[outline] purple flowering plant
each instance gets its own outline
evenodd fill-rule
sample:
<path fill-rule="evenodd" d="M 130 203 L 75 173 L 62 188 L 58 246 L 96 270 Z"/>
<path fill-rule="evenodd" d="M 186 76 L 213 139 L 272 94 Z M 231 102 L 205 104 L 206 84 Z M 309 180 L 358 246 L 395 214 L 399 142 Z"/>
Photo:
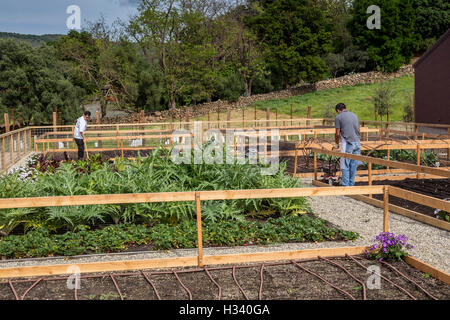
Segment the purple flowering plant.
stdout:
<path fill-rule="evenodd" d="M 403 249 L 413 249 L 414 247 L 408 243 L 408 238 L 404 235 L 396 235 L 392 233 L 386 232 L 382 232 L 373 239 L 374 243 L 369 249 L 365 251 L 367 258 L 372 259 L 377 259 L 378 261 L 387 260 L 391 260 L 396 261 L 400 260 L 404 256 L 408 256 L 408 253 Z"/>

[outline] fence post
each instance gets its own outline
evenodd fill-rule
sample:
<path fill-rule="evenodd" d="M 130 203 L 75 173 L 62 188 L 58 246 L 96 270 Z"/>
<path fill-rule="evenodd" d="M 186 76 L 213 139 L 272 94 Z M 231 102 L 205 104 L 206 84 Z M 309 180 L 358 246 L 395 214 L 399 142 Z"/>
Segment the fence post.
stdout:
<path fill-rule="evenodd" d="M 290 112 L 291 126 L 293 125 L 293 107 L 291 103 L 290 105 Z"/>
<path fill-rule="evenodd" d="M 190 114 L 189 109 L 186 108 L 185 121 L 186 122 L 185 129 L 188 130 L 189 130 L 190 124 Z"/>
<path fill-rule="evenodd" d="M 314 152 L 314 180 L 317 180 L 317 154 L 318 153 Z"/>
<path fill-rule="evenodd" d="M 31 128 L 28 128 L 27 132 L 28 140 L 28 151 L 32 151 L 31 140 Z"/>
<path fill-rule="evenodd" d="M 217 110 L 217 128 L 221 127 L 220 126 L 219 123 L 220 125 L 220 108 L 218 105 Z"/>
<path fill-rule="evenodd" d="M 245 117 L 245 108 L 243 108 L 242 111 L 242 116 L 243 124 L 243 128 L 246 128 Z"/>
<path fill-rule="evenodd" d="M 383 208 L 384 206 L 383 223 L 383 232 L 388 232 L 389 230 L 389 188 L 388 186 L 384 186 L 384 190 L 383 199 L 384 203 Z"/>
<path fill-rule="evenodd" d="M 266 107 L 266 121 L 267 119 L 266 126 L 269 127 L 270 127 L 270 108 L 268 107 Z"/>
<path fill-rule="evenodd" d="M 13 133 L 11 133 L 10 136 L 10 143 L 9 147 L 10 159 L 10 164 L 11 166 L 14 162 L 13 145 Z"/>
<path fill-rule="evenodd" d="M 227 128 L 230 128 L 231 124 L 230 122 L 231 120 L 231 111 L 229 107 L 227 109 Z"/>
<path fill-rule="evenodd" d="M 56 133 L 57 131 L 57 112 L 53 112 L 53 132 Z M 55 142 L 53 143 L 54 149 L 57 149 L 57 142 Z M 55 138 L 56 136 L 54 133 L 53 137 Z"/>
<path fill-rule="evenodd" d="M 198 248 L 198 266 L 201 267 L 204 265 L 203 260 L 203 254 L 202 235 L 202 226 L 201 221 L 202 223 L 201 210 L 201 203 L 200 196 L 199 192 L 195 192 L 196 209 L 197 217 L 197 228 Z"/>
<path fill-rule="evenodd" d="M 372 164 L 370 161 L 368 164 L 368 185 L 371 186 L 372 184 Z M 369 197 L 372 198 L 372 194 L 369 194 Z"/>
<path fill-rule="evenodd" d="M 421 152 L 420 145 L 417 145 L 417 165 L 420 166 L 421 162 Z M 420 179 L 420 174 L 418 170 L 417 175 L 417 177 L 415 178 Z"/>
<path fill-rule="evenodd" d="M 312 106 L 308 106 L 307 114 L 307 118 L 310 119 L 311 117 L 311 112 Z M 310 125 L 310 121 L 308 120 L 306 123 L 307 127 L 308 126 Z"/>
<path fill-rule="evenodd" d="M 22 133 L 20 130 L 17 134 L 16 144 L 17 146 L 17 158 L 19 161 L 21 154 L 21 139 Z"/>
<path fill-rule="evenodd" d="M 298 151 L 297 144 L 295 144 L 295 152 L 294 167 L 294 176 L 295 176 L 297 172 L 298 156 Z"/>
<path fill-rule="evenodd" d="M 145 123 L 145 111 L 143 110 L 141 110 L 140 119 L 141 123 Z M 146 132 L 145 134 L 145 126 L 143 126 L 142 125 L 141 130 L 143 130 L 142 134 L 145 136 Z M 146 143 L 144 138 L 142 138 L 142 147 L 144 147 Z"/>
<path fill-rule="evenodd" d="M 9 116 L 8 113 L 4 113 L 5 130 L 5 132 L 9 132 L 10 130 Z"/>
<path fill-rule="evenodd" d="M 97 110 L 96 113 L 96 124 L 99 125 L 101 124 L 101 119 L 99 110 Z M 102 141 L 100 140 L 96 143 L 98 143 L 98 147 L 101 148 L 102 148 Z M 102 134 L 97 134 L 98 137 L 102 136 L 100 135 Z"/>
<path fill-rule="evenodd" d="M 6 162 L 5 155 L 5 138 L 2 138 L 1 145 L 2 150 L 1 151 L 1 155 L 2 167 L 1 167 L 3 172 L 4 169 L 6 169 L 6 165 L 5 160 Z"/>
<path fill-rule="evenodd" d="M 387 159 L 389 162 L 390 158 L 390 148 L 388 148 L 387 151 Z M 389 170 L 391 168 L 388 166 L 385 168 Z"/>

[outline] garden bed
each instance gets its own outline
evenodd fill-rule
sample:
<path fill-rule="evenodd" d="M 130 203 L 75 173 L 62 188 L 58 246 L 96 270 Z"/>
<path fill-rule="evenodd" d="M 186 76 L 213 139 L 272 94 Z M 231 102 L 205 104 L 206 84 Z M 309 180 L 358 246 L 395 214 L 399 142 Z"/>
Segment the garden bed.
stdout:
<path fill-rule="evenodd" d="M 14 201 L 8 209 L 0 210 L 0 255 L 2 259 L 56 256 L 70 256 L 91 253 L 119 252 L 123 251 L 148 249 L 195 248 L 197 234 L 195 201 L 172 201 L 62 206 L 45 206 L 33 208 L 14 208 Z M 156 153 L 136 161 L 118 160 L 112 163 L 93 155 L 90 160 L 77 162 L 40 159 L 32 161 L 29 168 L 1 177 L 0 198 L 45 197 L 64 196 L 118 194 L 161 193 L 192 191 L 292 188 L 303 187 L 299 180 L 285 174 L 285 168 L 282 163 L 275 175 L 262 175 L 260 166 L 248 164 L 201 165 L 172 163 L 168 149 L 159 149 Z M 263 198 L 202 201 L 201 210 L 204 229 L 204 242 L 206 246 L 228 246 L 292 242 L 314 242 L 355 240 L 359 234 L 339 229 L 313 215 L 305 197 Z"/>
<path fill-rule="evenodd" d="M 75 299 L 84 300 L 156 300 L 160 299 L 165 300 L 242 300 L 246 299 L 301 300 L 319 299 L 324 300 L 428 300 L 433 299 L 444 300 L 450 298 L 450 286 L 433 278 L 428 274 L 420 272 L 402 261 L 389 263 L 368 260 L 361 256 L 326 258 L 258 264 L 214 266 L 202 268 L 183 268 L 117 273 L 87 274 L 81 276 L 80 288 L 76 290 L 67 289 L 67 276 L 0 281 L 0 299 L 5 300 L 23 299 L 28 300 L 71 300 Z M 370 266 L 379 267 L 382 278 L 379 288 L 368 287 L 370 273 L 366 269 Z"/>
<path fill-rule="evenodd" d="M 450 179 L 420 179 L 408 178 L 401 181 L 383 180 L 372 181 L 373 185 L 389 185 L 418 193 L 440 199 L 445 199 L 450 198 Z M 435 212 L 435 208 L 433 208 L 393 196 L 389 196 L 389 203 L 400 207 L 418 212 L 429 216 L 436 217 Z M 374 199 L 383 200 L 382 195 L 373 195 Z M 355 185 L 367 185 L 367 182 L 359 182 Z"/>

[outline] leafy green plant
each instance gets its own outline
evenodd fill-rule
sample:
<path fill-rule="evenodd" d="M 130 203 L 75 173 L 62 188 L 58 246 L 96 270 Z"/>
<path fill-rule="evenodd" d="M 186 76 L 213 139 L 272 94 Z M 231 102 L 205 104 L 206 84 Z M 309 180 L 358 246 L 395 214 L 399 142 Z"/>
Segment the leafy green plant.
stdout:
<path fill-rule="evenodd" d="M 131 246 L 142 245 L 150 245 L 155 249 L 192 248 L 197 247 L 197 228 L 195 220 L 187 220 L 176 224 L 159 223 L 152 226 L 129 224 L 119 224 L 93 230 L 82 228 L 77 232 L 69 231 L 62 234 L 54 234 L 45 227 L 30 231 L 23 235 L 11 235 L 0 239 L 0 258 L 18 258 L 56 256 L 69 256 L 92 253 L 120 252 L 126 250 Z M 328 226 L 325 220 L 307 215 L 299 216 L 286 216 L 275 218 L 269 218 L 266 222 L 242 220 L 232 221 L 228 220 L 212 222 L 213 221 L 203 222 L 203 240 L 205 246 L 232 246 L 248 244 L 265 244 L 287 242 L 293 242 L 341 240 L 354 240 L 358 238 L 358 234 Z"/>

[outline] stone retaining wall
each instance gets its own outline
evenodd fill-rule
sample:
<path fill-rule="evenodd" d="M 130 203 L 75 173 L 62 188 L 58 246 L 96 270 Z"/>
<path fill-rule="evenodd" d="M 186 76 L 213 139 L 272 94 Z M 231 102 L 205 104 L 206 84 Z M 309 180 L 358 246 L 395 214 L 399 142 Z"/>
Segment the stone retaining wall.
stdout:
<path fill-rule="evenodd" d="M 347 86 L 353 86 L 359 84 L 370 84 L 378 82 L 382 82 L 407 75 L 414 75 L 414 70 L 411 64 L 403 67 L 398 71 L 394 73 L 388 74 L 372 71 L 374 72 L 361 73 L 320 81 L 313 84 L 307 83 L 284 90 L 261 94 L 254 95 L 247 97 L 242 97 L 236 102 L 232 103 L 219 100 L 214 102 L 201 104 L 194 106 L 185 106 L 172 110 L 165 110 L 161 112 L 154 112 L 146 115 L 145 122 L 169 121 L 173 119 L 177 121 L 186 119 L 186 114 L 188 111 L 191 118 L 205 115 L 211 112 L 222 112 L 228 109 L 241 109 L 247 107 L 257 101 L 281 99 L 316 91 L 325 90 Z M 135 113 L 128 116 L 124 116 L 104 119 L 102 119 L 102 123 L 134 123 L 140 121 L 140 115 Z"/>

